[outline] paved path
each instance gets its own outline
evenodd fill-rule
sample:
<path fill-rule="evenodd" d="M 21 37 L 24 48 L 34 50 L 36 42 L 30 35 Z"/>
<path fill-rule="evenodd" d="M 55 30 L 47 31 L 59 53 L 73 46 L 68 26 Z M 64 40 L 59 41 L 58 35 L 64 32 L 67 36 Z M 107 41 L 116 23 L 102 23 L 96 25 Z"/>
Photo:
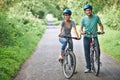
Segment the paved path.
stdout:
<path fill-rule="evenodd" d="M 58 40 L 58 36 L 59 32 L 58 28 L 52 24 L 48 24 L 52 26 L 47 26 L 47 29 L 41 40 L 38 44 L 35 50 L 35 51 L 27 61 L 23 64 L 21 69 L 18 73 L 15 79 L 13 80 L 67 80 L 62 73 L 62 70 L 60 65 L 58 61 L 58 57 L 60 50 L 60 46 L 61 46 Z M 82 40 L 78 40 L 80 41 L 74 41 L 74 51 L 77 58 L 77 67 L 76 69 L 78 73 L 73 76 L 70 80 L 120 80 L 120 62 L 118 62 L 108 56 L 103 53 L 102 54 L 101 56 L 102 66 L 101 68 L 99 77 L 94 76 L 92 73 L 84 73 L 85 65 L 85 63 L 83 51 L 83 47 Z"/>

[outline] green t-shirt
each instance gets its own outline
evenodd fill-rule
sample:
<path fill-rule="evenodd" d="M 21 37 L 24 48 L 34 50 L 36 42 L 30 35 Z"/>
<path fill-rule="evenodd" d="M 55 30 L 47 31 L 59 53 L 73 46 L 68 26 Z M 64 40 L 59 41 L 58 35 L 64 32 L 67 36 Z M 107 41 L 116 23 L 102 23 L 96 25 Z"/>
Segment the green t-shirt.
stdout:
<path fill-rule="evenodd" d="M 100 18 L 96 15 L 91 15 L 93 16 L 89 18 L 88 16 L 85 16 L 82 18 L 81 25 L 82 26 L 85 28 L 85 32 L 89 32 L 96 33 L 98 31 L 97 24 L 100 24 L 101 22 Z M 85 36 L 87 37 L 91 37 L 91 35 L 86 34 Z M 94 34 L 94 37 L 98 36 L 96 35 L 98 34 Z"/>

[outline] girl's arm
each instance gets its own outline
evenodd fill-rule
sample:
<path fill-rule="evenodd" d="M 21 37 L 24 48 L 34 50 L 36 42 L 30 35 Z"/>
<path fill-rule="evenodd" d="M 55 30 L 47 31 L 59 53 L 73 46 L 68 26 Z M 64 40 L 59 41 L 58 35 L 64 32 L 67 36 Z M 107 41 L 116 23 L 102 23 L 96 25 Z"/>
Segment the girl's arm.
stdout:
<path fill-rule="evenodd" d="M 83 26 L 80 26 L 80 34 L 83 35 L 86 33 L 83 31 Z"/>
<path fill-rule="evenodd" d="M 60 31 L 59 36 L 61 36 L 62 32 L 62 26 L 60 26 Z"/>
<path fill-rule="evenodd" d="M 79 36 L 76 28 L 76 27 L 77 26 L 73 27 L 73 29 L 77 37 L 77 38 L 81 38 L 80 34 Z"/>

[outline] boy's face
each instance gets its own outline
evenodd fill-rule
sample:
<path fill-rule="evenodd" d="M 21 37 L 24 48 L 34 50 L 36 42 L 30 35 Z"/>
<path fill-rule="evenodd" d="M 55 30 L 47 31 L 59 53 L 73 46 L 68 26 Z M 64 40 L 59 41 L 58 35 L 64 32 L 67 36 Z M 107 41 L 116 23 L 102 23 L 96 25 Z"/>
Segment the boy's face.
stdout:
<path fill-rule="evenodd" d="M 70 15 L 68 14 L 64 14 L 64 18 L 65 20 L 69 20 L 70 19 Z"/>
<path fill-rule="evenodd" d="M 91 16 L 92 14 L 92 10 L 90 9 L 86 9 L 85 12 L 87 16 Z"/>

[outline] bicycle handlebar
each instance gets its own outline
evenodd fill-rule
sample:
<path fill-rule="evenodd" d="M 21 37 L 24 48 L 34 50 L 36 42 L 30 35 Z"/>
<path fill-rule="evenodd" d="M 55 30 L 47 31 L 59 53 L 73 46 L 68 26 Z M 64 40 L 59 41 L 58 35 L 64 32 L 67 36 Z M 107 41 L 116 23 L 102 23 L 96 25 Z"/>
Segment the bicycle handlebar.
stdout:
<path fill-rule="evenodd" d="M 64 38 L 72 39 L 79 40 L 80 40 L 80 38 L 67 36 L 59 35 L 59 37 Z"/>
<path fill-rule="evenodd" d="M 96 33 L 89 32 L 85 32 L 85 34 L 93 35 L 96 34 L 100 35 L 105 33 L 106 32 L 100 33 L 102 32 L 94 32 Z"/>

